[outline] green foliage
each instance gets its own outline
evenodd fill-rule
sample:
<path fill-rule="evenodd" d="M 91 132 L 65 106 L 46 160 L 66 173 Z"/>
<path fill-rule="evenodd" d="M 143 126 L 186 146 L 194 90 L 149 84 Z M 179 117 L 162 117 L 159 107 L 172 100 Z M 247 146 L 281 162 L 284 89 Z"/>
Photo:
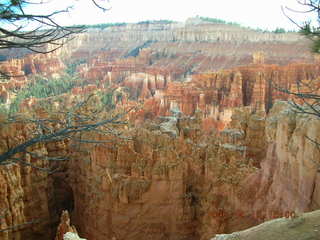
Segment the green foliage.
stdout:
<path fill-rule="evenodd" d="M 260 28 L 257 28 L 253 30 L 256 30 L 254 31 L 260 32 L 264 32 L 266 31 Z"/>
<path fill-rule="evenodd" d="M 141 49 L 149 47 L 153 42 L 154 44 L 154 41 L 150 40 L 147 41 L 142 44 L 143 45 L 138 46 L 129 52 L 125 57 L 131 57 L 129 56 L 135 57 L 139 55 Z"/>
<path fill-rule="evenodd" d="M 0 96 L 0 104 L 4 104 L 5 103 L 5 99 Z"/>
<path fill-rule="evenodd" d="M 296 32 L 293 30 L 288 30 L 290 31 L 283 29 L 285 28 L 277 28 L 273 31 L 267 30 L 268 29 L 254 28 L 241 26 L 239 23 L 235 22 L 230 22 L 220 19 L 216 18 L 204 17 L 198 16 L 198 18 L 204 21 L 217 24 L 223 24 L 236 26 L 251 30 L 263 33 L 268 33 L 272 32 L 275 33 L 279 33 Z"/>
<path fill-rule="evenodd" d="M 120 23 L 105 23 L 90 25 L 73 25 L 70 27 L 74 27 L 78 28 L 81 27 L 88 29 L 94 29 L 92 28 L 99 29 L 105 29 L 111 27 L 125 26 L 128 24 L 123 22 L 122 22 Z M 176 21 L 168 20 L 148 20 L 144 21 L 141 21 L 136 24 L 168 24 L 173 23 Z"/>
<path fill-rule="evenodd" d="M 9 107 L 8 111 L 5 106 L 0 105 L 0 112 L 6 113 L 8 112 L 13 113 L 19 111 L 19 106 L 24 100 L 32 97 L 42 99 L 40 98 L 45 98 L 57 96 L 66 93 L 70 92 L 71 89 L 84 83 L 84 81 L 78 78 L 76 74 L 76 67 L 80 64 L 86 62 L 83 60 L 79 60 L 72 63 L 67 64 L 67 68 L 65 74 L 58 78 L 53 78 L 49 79 L 42 76 L 35 76 L 33 80 L 24 88 L 18 92 L 15 98 Z M 98 92 L 99 97 L 100 96 L 102 104 L 106 107 L 107 111 L 115 108 L 114 97 L 114 91 L 109 91 L 107 92 Z"/>
<path fill-rule="evenodd" d="M 301 27 L 299 33 L 305 36 L 311 40 L 312 40 L 313 43 L 311 47 L 312 52 L 316 53 L 320 53 L 320 27 L 316 27 L 312 26 L 308 23 Z"/>
<path fill-rule="evenodd" d="M 113 96 L 113 92 L 105 92 L 107 93 L 102 93 L 101 96 L 101 100 L 104 105 L 113 106 L 114 106 Z"/>
<path fill-rule="evenodd" d="M 41 76 L 36 76 L 34 80 L 28 86 L 23 89 L 19 91 L 16 97 L 10 106 L 10 112 L 17 112 L 22 101 L 26 99 L 31 97 L 40 98 L 45 98 L 55 96 L 68 92 L 74 87 L 76 83 L 76 79 L 71 77 L 71 76 L 67 74 L 59 78 L 53 79 L 48 79 Z"/>
<path fill-rule="evenodd" d="M 117 102 L 122 100 L 123 98 L 123 93 L 124 91 L 126 95 L 127 94 L 129 93 L 129 89 L 127 88 L 122 88 L 122 91 L 118 91 L 115 89 L 111 89 L 107 87 L 109 86 L 105 86 L 106 89 L 109 89 L 105 91 L 101 91 L 97 92 L 97 94 L 99 97 L 101 101 L 101 103 L 105 108 L 108 111 L 114 109 L 115 109 L 116 103 Z"/>
<path fill-rule="evenodd" d="M 76 68 L 81 64 L 82 64 L 86 62 L 86 60 L 82 59 L 78 59 L 80 60 L 77 60 L 71 63 L 67 63 L 67 66 L 66 73 L 71 76 L 74 76 L 76 72 Z"/>
<path fill-rule="evenodd" d="M 320 53 L 320 39 L 318 36 L 318 39 L 314 41 L 312 46 L 311 47 L 312 51 L 315 53 Z"/>
<path fill-rule="evenodd" d="M 99 92 L 97 93 L 100 98 L 101 102 L 101 103 L 105 108 L 106 111 L 109 111 L 115 108 L 114 97 L 114 91 L 110 90 L 112 91 L 103 92 Z"/>
<path fill-rule="evenodd" d="M 278 34 L 281 33 L 286 33 L 286 30 L 283 28 L 276 28 L 273 32 Z"/>
<path fill-rule="evenodd" d="M 166 20 L 166 19 L 164 20 L 149 20 L 137 22 L 137 24 L 168 24 L 175 23 L 175 21 L 170 20 Z"/>
<path fill-rule="evenodd" d="M 303 35 L 307 36 L 311 35 L 313 29 L 312 28 L 310 25 L 311 24 L 307 24 L 305 25 L 300 29 L 299 33 L 303 34 Z"/>
<path fill-rule="evenodd" d="M 242 26 L 238 23 L 234 22 L 228 22 L 224 20 L 216 18 L 204 17 L 199 17 L 201 20 L 212 23 L 221 24 L 233 25 L 238 26 Z"/>
<path fill-rule="evenodd" d="M 75 85 L 74 79 L 67 75 L 65 75 L 60 78 L 54 79 L 49 79 L 41 78 L 37 79 L 33 86 L 31 85 L 29 89 L 31 94 L 35 97 L 38 98 L 45 98 L 47 97 L 59 95 L 63 93 L 67 92 L 72 89 Z"/>
<path fill-rule="evenodd" d="M 8 107 L 7 109 L 5 104 L 0 104 L 0 114 L 4 114 L 7 115 L 8 111 Z"/>
<path fill-rule="evenodd" d="M 119 26 L 125 26 L 128 24 L 123 22 L 121 23 L 105 23 L 89 25 L 73 25 L 70 27 L 82 28 L 89 29 L 96 28 L 101 29 L 105 29 L 110 27 Z"/>
<path fill-rule="evenodd" d="M 0 55 L 0 63 L 2 61 L 6 61 L 7 60 L 7 56 L 3 55 Z"/>

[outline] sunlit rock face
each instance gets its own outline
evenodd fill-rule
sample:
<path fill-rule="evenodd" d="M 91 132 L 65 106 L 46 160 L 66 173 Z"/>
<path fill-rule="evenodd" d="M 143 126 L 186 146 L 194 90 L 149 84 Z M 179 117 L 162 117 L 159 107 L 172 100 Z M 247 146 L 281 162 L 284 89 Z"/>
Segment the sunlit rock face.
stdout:
<path fill-rule="evenodd" d="M 78 236 L 76 228 L 74 226 L 70 225 L 70 219 L 68 211 L 63 211 L 61 215 L 59 226 L 58 226 L 56 235 L 55 240 L 87 240 L 82 238 L 81 238 Z"/>
<path fill-rule="evenodd" d="M 24 57 L 20 59 L 13 59 L 6 61 L 1 62 L 0 65 L 1 71 L 9 75 L 11 78 L 16 79 L 21 81 L 26 78 L 25 76 L 32 74 L 41 74 L 45 76 L 54 76 L 60 73 L 64 70 L 65 66 L 62 62 L 59 54 L 55 53 L 49 53 L 44 55 L 42 54 L 29 54 Z"/>
<path fill-rule="evenodd" d="M 276 102 L 265 121 L 263 117 L 252 116 L 252 120 L 246 121 L 235 114 L 231 126 L 234 127 L 223 134 L 233 136 L 233 139 L 241 139 L 243 132 L 235 131 L 235 123 L 240 120 L 240 126 L 247 126 L 247 129 L 252 131 L 245 137 L 249 140 L 243 145 L 247 146 L 246 152 L 251 149 L 247 159 L 250 161 L 261 161 L 256 171 L 248 175 L 240 182 L 238 192 L 236 187 L 219 189 L 214 191 L 216 199 L 219 199 L 218 208 L 210 207 L 214 209 L 212 213 L 218 223 L 219 228 L 206 223 L 205 228 L 213 234 L 218 233 L 233 232 L 235 226 L 238 230 L 246 228 L 244 222 L 253 224 L 260 223 L 269 219 L 296 216 L 300 213 L 318 209 L 319 203 L 319 185 L 318 183 L 319 153 L 316 145 L 307 139 L 306 136 L 312 139 L 318 139 L 318 132 L 319 122 L 316 118 L 306 115 L 298 115 L 291 110 L 286 102 Z M 265 132 L 258 133 L 257 129 L 262 129 L 264 125 Z"/>
<path fill-rule="evenodd" d="M 35 156 L 47 156 L 51 154 L 56 155 L 65 155 L 67 151 L 65 142 L 54 142 L 46 145 L 42 143 L 35 144 L 27 150 L 37 155 L 26 153 L 17 154 L 17 161 L 11 162 L 0 166 L 0 227 L 1 225 L 0 239 L 8 240 L 19 239 L 53 239 L 56 229 L 52 226 L 56 226 L 62 210 L 66 209 L 68 210 L 72 209 L 72 190 L 64 180 L 65 176 L 60 174 L 52 175 L 55 164 L 42 158 L 42 160 Z M 22 143 L 28 140 L 33 136 L 35 131 L 34 126 L 17 122 L 13 124 L 8 124 L 4 123 L 3 115 L 1 115 L 0 142 L 0 150 L 1 154 Z M 24 114 L 28 114 L 33 105 L 24 108 Z M 38 116 L 45 118 L 45 115 Z"/>
<path fill-rule="evenodd" d="M 316 145 L 311 140 L 318 141 L 319 137 L 319 121 L 315 116 L 297 114 L 290 108 L 286 102 L 277 102 L 272 109 L 266 123 L 266 135 L 268 143 L 267 156 L 262 165 L 269 166 L 270 171 L 274 173 L 272 179 L 267 179 L 266 175 L 262 173 L 261 183 L 264 189 L 269 186 L 269 192 L 263 200 L 268 209 L 276 209 L 281 211 L 290 210 L 298 212 L 302 212 L 318 208 L 319 204 L 319 185 L 318 181 L 319 177 L 319 152 Z M 270 186 L 267 182 L 269 180 L 271 182 Z M 259 203 L 256 203 L 257 207 L 259 207 Z"/>
<path fill-rule="evenodd" d="M 76 157 L 71 163 L 77 170 L 70 175 L 70 180 L 73 184 L 75 199 L 75 207 L 84 210 L 74 212 L 75 223 L 83 236 L 89 239 L 99 239 L 112 238 L 119 239 L 126 237 L 137 239 L 150 237 L 156 239 L 162 239 L 167 236 L 173 239 L 178 239 L 182 237 L 193 238 L 195 233 L 195 225 L 192 208 L 185 204 L 184 164 L 177 164 L 178 159 L 173 150 L 164 148 L 164 146 L 171 146 L 174 150 L 181 144 L 169 136 L 150 132 L 146 130 L 140 129 L 131 133 L 134 140 L 123 145 L 115 145 L 105 148 L 95 148 L 90 154 Z M 151 146 L 159 147 L 159 151 Z"/>
<path fill-rule="evenodd" d="M 292 33 L 285 34 L 263 33 L 231 25 L 214 24 L 193 19 L 184 23 L 129 24 L 107 28 L 103 30 L 91 30 L 78 36 L 53 53 L 44 55 L 28 54 L 20 59 L 13 59 L 2 62 L 0 68 L 14 76 L 8 81 L 1 83 L 0 96 L 2 102 L 9 103 L 14 97 L 13 92 L 23 88 L 28 82 L 26 77 L 35 74 L 41 74 L 49 78 L 62 76 L 66 67 L 63 62 L 73 64 L 81 62 L 76 68 L 77 73 L 87 83 L 95 85 L 100 89 L 112 86 L 128 87 L 131 99 L 145 100 L 154 97 L 161 102 L 161 107 L 157 107 L 161 113 L 168 113 L 168 106 L 178 103 L 183 113 L 192 114 L 199 108 L 206 115 L 214 116 L 205 120 L 208 124 L 222 129 L 229 120 L 232 107 L 253 104 L 259 108 L 265 108 L 267 112 L 272 103 L 275 93 L 272 93 L 271 82 L 280 82 L 286 85 L 291 81 L 308 77 L 316 72 L 318 68 L 303 70 L 291 63 L 287 69 L 280 69 L 276 66 L 272 67 L 269 63 L 283 65 L 298 61 L 311 63 L 317 61 L 309 52 L 307 40 L 296 34 Z M 174 84 L 176 81 L 189 83 L 185 85 Z M 236 68 L 234 67 L 250 65 L 250 67 Z M 183 92 L 183 98 L 177 95 Z"/>
<path fill-rule="evenodd" d="M 123 135 L 127 140 L 111 137 L 112 142 L 101 145 L 82 144 L 80 148 L 74 146 L 66 150 L 67 145 L 51 144 L 33 149 L 49 154 L 65 151 L 71 152 L 71 159 L 60 173 L 49 175 L 29 167 L 24 167 L 13 164 L 1 167 L 1 209 L 7 209 L 1 222 L 3 229 L 42 217 L 46 219 L 56 216 L 66 207 L 70 210 L 73 221 L 81 237 L 100 240 L 108 238 L 120 239 L 128 235 L 133 239 L 144 239 L 150 237 L 157 239 L 169 238 L 174 239 L 209 239 L 218 233 L 226 233 L 240 230 L 273 218 L 316 209 L 319 204 L 318 167 L 315 163 L 319 158 L 317 147 L 305 138 L 318 139 L 318 132 L 319 123 L 315 117 L 296 115 L 285 102 L 276 102 L 268 115 L 252 107 L 234 108 L 230 121 L 219 134 L 205 135 L 202 130 L 202 116 L 200 112 L 193 117 L 187 118 L 171 108 L 171 114 L 175 114 L 176 121 L 172 121 L 173 117 L 164 119 L 159 122 L 151 122 L 140 128 L 124 130 Z M 52 233 L 46 221 L 39 224 L 1 233 L 4 239 L 42 239 Z M 16 131 L 1 129 L 3 143 L 1 149 L 6 150 L 7 142 L 13 144 L 22 140 L 26 133 L 26 126 L 15 127 Z M 28 156 L 26 160 L 45 168 L 49 163 L 33 159 Z M 109 140 L 96 134 L 88 134 L 83 137 L 98 140 Z M 176 134 L 169 134 L 163 123 L 171 121 L 170 128 L 174 127 Z M 68 229 L 68 219 L 63 213 L 61 229 Z"/>
<path fill-rule="evenodd" d="M 110 27 L 103 30 L 91 30 L 78 41 L 79 45 L 70 54 L 72 60 L 86 60 L 86 64 L 79 67 L 80 74 L 93 83 L 97 80 L 112 83 L 121 82 L 125 79 L 130 78 L 131 74 L 142 73 L 150 74 L 155 76 L 160 75 L 167 81 L 187 81 L 191 79 L 193 74 L 203 73 L 252 64 L 276 64 L 283 65 L 294 62 L 314 62 L 314 58 L 308 48 L 309 42 L 298 34 L 292 33 L 283 34 L 263 33 L 243 28 L 233 25 L 211 24 L 207 22 L 195 23 L 177 23 L 167 24 L 163 23 L 137 24 L 132 24 Z"/>
<path fill-rule="evenodd" d="M 0 221 L 1 229 L 8 229 L 0 232 L 0 238 L 5 240 L 18 239 L 42 239 L 51 236 L 50 221 L 50 200 L 52 197 L 52 182 L 48 177 L 48 172 L 43 172 L 29 166 L 22 166 L 16 163 L 0 166 L 0 207 L 1 211 L 0 216 Z M 23 142 L 31 135 L 32 129 L 22 124 L 8 125 L 2 124 L 0 133 L 1 135 L 0 151 L 2 153 L 19 143 Z M 41 168 L 45 168 L 49 167 L 49 161 L 39 161 L 28 154 L 21 154 L 20 158 L 27 162 Z M 47 148 L 41 144 L 30 148 L 30 151 L 34 151 L 38 154 L 47 154 Z"/>
<path fill-rule="evenodd" d="M 279 88 L 296 90 L 296 82 L 305 79 L 305 82 L 316 82 L 320 72 L 319 64 L 300 64 L 282 66 L 261 64 L 254 64 L 229 70 L 222 70 L 218 72 L 193 75 L 192 81 L 182 82 L 165 82 L 165 85 L 155 83 L 158 78 L 154 76 L 146 75 L 142 73 L 133 75 L 125 80 L 125 85 L 129 86 L 131 96 L 138 96 L 138 98 L 143 100 L 143 108 L 132 118 L 136 118 L 138 122 L 142 122 L 146 119 L 152 119 L 158 116 L 166 116 L 170 115 L 170 110 L 174 107 L 178 107 L 184 115 L 193 116 L 199 110 L 203 116 L 203 128 L 209 131 L 213 129 L 217 129 L 221 130 L 231 121 L 231 117 L 234 108 L 244 106 L 251 106 L 256 110 L 268 112 L 274 103 L 276 99 L 286 100 L 293 98 L 276 89 Z"/>
<path fill-rule="evenodd" d="M 201 133 L 201 119 L 179 121 L 176 126 L 180 136 L 167 134 L 160 125 L 151 125 L 146 129 L 141 128 L 125 133 L 133 139 L 125 144 L 113 144 L 108 147 L 93 147 L 86 155 L 76 156 L 70 163 L 70 180 L 75 196 L 75 206 L 74 217 L 76 225 L 83 236 L 89 239 L 120 238 L 132 234 L 131 238 L 145 238 L 149 235 L 156 239 L 161 239 L 166 236 L 176 240 L 186 236 L 190 239 L 208 239 L 216 234 L 244 229 L 267 220 L 316 209 L 319 202 L 317 179 L 317 163 L 318 153 L 315 145 L 305 139 L 305 132 L 311 138 L 317 139 L 319 122 L 307 116 L 299 117 L 292 112 L 285 103 L 277 102 L 267 117 L 263 111 L 255 111 L 250 107 L 242 109 L 235 109 L 230 122 L 220 136 L 204 137 Z M 313 131 L 306 127 L 306 123 L 311 121 Z"/>
<path fill-rule="evenodd" d="M 230 121 L 233 107 L 252 106 L 256 109 L 269 111 L 275 99 L 288 99 L 285 95 L 275 90 L 275 85 L 282 87 L 289 87 L 298 80 L 313 79 L 319 74 L 319 65 L 313 63 L 317 60 L 311 55 L 306 47 L 308 43 L 295 33 L 285 34 L 261 33 L 235 26 L 212 24 L 201 21 L 195 24 L 193 20 L 184 24 L 177 23 L 167 24 L 133 24 L 111 27 L 104 30 L 91 30 L 80 46 L 71 55 L 71 59 L 85 59 L 86 63 L 78 67 L 79 72 L 82 77 L 99 88 L 109 86 L 126 88 L 129 94 L 129 99 L 143 102 L 143 108 L 133 118 L 136 123 L 142 123 L 147 118 L 170 115 L 170 109 L 175 105 L 186 115 L 192 115 L 197 111 L 201 111 L 203 115 L 203 127 L 209 131 L 215 128 L 222 130 Z M 300 61 L 305 63 L 291 63 Z"/>
<path fill-rule="evenodd" d="M 156 90 L 163 89 L 164 89 L 167 83 L 167 81 L 164 76 L 155 74 L 141 73 L 133 73 L 124 80 L 124 86 L 129 88 L 131 93 L 132 97 L 136 98 L 145 99 L 155 96 L 156 92 Z"/>
<path fill-rule="evenodd" d="M 234 232 L 231 234 L 220 234 L 215 237 L 210 240 L 225 240 L 240 239 L 253 240 L 274 239 L 285 240 L 306 239 L 318 239 L 320 235 L 319 234 L 318 223 L 320 219 L 320 211 L 318 210 L 308 213 L 306 213 L 298 217 L 292 218 L 280 218 L 266 222 L 254 227 L 247 229 L 243 231 Z"/>
<path fill-rule="evenodd" d="M 182 23 L 154 23 L 128 24 L 121 26 L 115 26 L 107 28 L 96 35 L 97 39 L 106 34 L 110 34 L 106 38 L 112 39 L 114 41 L 136 41 L 141 40 L 148 41 L 162 41 L 201 42 L 214 42 L 218 41 L 229 42 L 239 41 L 250 42 L 264 42 L 262 41 L 271 42 L 275 41 L 282 42 L 293 42 L 301 40 L 303 38 L 297 34 L 283 34 L 263 33 L 233 25 L 220 24 L 204 22 L 195 24 L 189 21 Z"/>

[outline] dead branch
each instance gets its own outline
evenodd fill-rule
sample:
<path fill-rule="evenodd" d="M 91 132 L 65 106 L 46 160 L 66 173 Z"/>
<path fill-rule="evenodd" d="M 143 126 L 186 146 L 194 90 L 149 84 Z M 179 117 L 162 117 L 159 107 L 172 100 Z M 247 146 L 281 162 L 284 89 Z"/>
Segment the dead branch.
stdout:
<path fill-rule="evenodd" d="M 10 226 L 4 229 L 0 229 L 0 232 L 13 231 L 20 228 L 33 224 L 42 222 L 46 220 L 50 220 L 48 219 L 41 218 L 41 219 L 34 220 L 30 221 L 20 224 L 14 225 L 15 226 Z"/>

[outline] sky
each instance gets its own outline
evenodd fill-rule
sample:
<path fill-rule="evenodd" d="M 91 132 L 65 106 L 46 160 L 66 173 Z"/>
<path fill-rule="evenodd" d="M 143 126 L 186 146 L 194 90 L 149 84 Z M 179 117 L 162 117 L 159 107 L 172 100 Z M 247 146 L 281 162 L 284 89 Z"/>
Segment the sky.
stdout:
<path fill-rule="evenodd" d="M 200 16 L 216 18 L 239 23 L 244 26 L 272 30 L 278 27 L 284 28 L 288 30 L 295 29 L 295 25 L 282 13 L 281 6 L 286 6 L 298 10 L 302 7 L 296 3 L 296 0 L 201 0 L 110 0 L 106 3 L 102 5 L 111 9 L 105 12 L 95 7 L 91 0 L 51 0 L 51 3 L 46 5 L 45 10 L 50 11 L 60 9 L 73 4 L 75 8 L 69 13 L 56 19 L 63 25 L 84 24 L 91 24 L 117 22 L 137 22 L 147 20 L 155 20 L 166 19 L 180 21 L 184 21 L 190 17 Z M 287 11 L 290 16 L 301 21 L 301 17 L 307 15 L 303 14 L 294 14 L 293 12 Z M 44 13 L 44 7 L 33 6 L 32 11 Z M 97 3 L 102 2 L 106 2 L 106 0 L 96 0 Z"/>

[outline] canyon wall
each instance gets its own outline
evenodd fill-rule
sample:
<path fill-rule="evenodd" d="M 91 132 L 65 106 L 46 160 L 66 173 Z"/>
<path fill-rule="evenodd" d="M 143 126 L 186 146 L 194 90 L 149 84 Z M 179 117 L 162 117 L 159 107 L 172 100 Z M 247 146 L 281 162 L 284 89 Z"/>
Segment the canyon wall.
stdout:
<path fill-rule="evenodd" d="M 247 161 L 251 161 L 257 168 L 252 174 L 248 174 L 238 185 L 218 187 L 214 187 L 211 191 L 216 202 L 208 206 L 204 228 L 204 239 L 208 239 L 217 233 L 233 232 L 234 226 L 239 230 L 247 228 L 244 223 L 252 223 L 252 226 L 270 219 L 285 217 L 295 217 L 304 212 L 315 210 L 319 208 L 319 186 L 318 182 L 319 154 L 317 147 L 308 137 L 317 141 L 319 123 L 318 119 L 309 115 L 302 115 L 294 113 L 286 102 L 277 102 L 266 119 L 260 116 L 253 116 L 244 122 L 245 113 L 235 114 L 230 125 L 231 129 L 226 129 L 228 135 L 238 139 L 239 133 L 233 129 L 236 125 L 244 127 L 249 135 L 244 134 L 250 141 L 245 144 L 247 151 L 251 149 L 253 153 L 248 155 Z M 216 221 L 215 226 L 208 224 L 213 215 L 212 221 Z M 264 133 L 257 131 L 264 125 Z"/>
<path fill-rule="evenodd" d="M 202 22 L 196 24 L 192 22 L 167 24 L 161 23 L 139 24 L 131 24 L 109 27 L 102 30 L 90 29 L 78 48 L 71 55 L 71 59 L 86 60 L 86 66 L 79 71 L 84 75 L 95 81 L 94 75 L 98 75 L 100 80 L 107 77 L 119 81 L 133 73 L 142 72 L 155 75 L 159 74 L 172 80 L 178 80 L 183 81 L 191 77 L 195 73 L 203 73 L 247 65 L 253 62 L 284 65 L 295 62 L 302 62 L 313 63 L 314 59 L 309 48 L 310 42 L 297 33 L 290 33 L 280 34 L 259 32 L 234 25 L 217 24 Z M 255 62 L 252 56 L 259 52 L 264 52 L 263 61 Z"/>
<path fill-rule="evenodd" d="M 15 155 L 15 158 L 9 159 L 5 162 L 1 162 L 0 169 L 0 239 L 6 240 L 19 239 L 30 239 L 34 240 L 41 239 L 53 239 L 59 219 L 62 210 L 72 210 L 73 199 L 72 198 L 72 190 L 66 182 L 63 172 L 63 163 L 52 162 L 46 159 L 46 157 L 68 154 L 68 150 L 64 141 L 60 142 L 43 143 L 39 142 L 28 147 L 28 152 L 22 152 Z M 35 136 L 36 132 L 35 126 L 31 124 L 25 124 L 25 122 L 17 120 L 12 123 L 8 122 L 6 117 L 1 114 L 0 133 L 0 152 L 3 153 L 16 146 L 25 142 Z M 23 113 L 30 116 L 33 114 L 29 105 Z M 41 116 L 45 119 L 45 114 Z"/>
<path fill-rule="evenodd" d="M 241 41 L 258 42 L 269 41 L 290 42 L 299 41 L 303 38 L 296 33 L 284 34 L 264 33 L 230 24 L 230 25 L 225 24 L 211 23 L 203 21 L 198 23 L 193 23 L 191 19 L 188 20 L 184 23 L 156 23 L 126 24 L 122 26 L 115 26 L 107 28 L 102 32 L 110 33 L 109 34 L 113 41 L 121 40 L 130 41 L 135 41 L 139 40 L 146 41 L 175 41 L 198 42 L 205 41 L 209 42 L 220 41 Z"/>
<path fill-rule="evenodd" d="M 174 116 L 153 122 L 146 122 L 144 127 L 123 130 L 123 140 L 113 137 L 105 137 L 94 134 L 83 135 L 84 139 L 112 140 L 108 143 L 98 145 L 78 144 L 66 150 L 66 145 L 57 144 L 45 146 L 36 146 L 34 150 L 52 155 L 63 150 L 71 154 L 71 160 L 62 165 L 62 171 L 50 174 L 28 166 L 23 166 L 13 163 L 1 167 L 1 209 L 4 209 L 1 220 L 2 229 L 11 228 L 10 231 L 1 232 L 2 239 L 41 239 L 48 234 L 48 230 L 63 209 L 68 209 L 81 236 L 87 239 L 139 239 L 143 238 L 164 239 L 208 239 L 219 233 L 226 233 L 247 228 L 269 219 L 285 216 L 291 216 L 319 208 L 320 199 L 318 182 L 319 154 L 317 147 L 305 137 L 319 141 L 319 121 L 314 117 L 307 115 L 298 115 L 291 110 L 286 102 L 276 102 L 266 118 L 264 111 L 258 111 L 251 107 L 235 108 L 229 124 L 219 133 L 203 134 L 201 114 L 196 117 Z M 24 126 L 14 126 L 15 131 L 8 129 L 2 129 L 2 152 L 12 144 L 23 140 L 27 133 Z M 42 168 L 48 167 L 49 163 L 25 156 L 25 161 Z M 172 136 L 168 129 L 177 133 Z"/>
<path fill-rule="evenodd" d="M 146 93 L 145 89 L 153 90 L 162 89 L 168 81 L 188 81 L 197 75 L 215 71 L 253 64 L 271 64 L 285 65 L 295 62 L 314 63 L 316 60 L 307 47 L 310 43 L 299 35 L 294 33 L 279 34 L 258 32 L 233 25 L 225 25 L 202 22 L 193 23 L 193 20 L 185 23 L 160 24 L 129 24 L 122 26 L 109 27 L 104 30 L 91 29 L 86 33 L 80 34 L 75 38 L 53 53 L 43 55 L 27 53 L 22 56 L 18 55 L 13 51 L 8 60 L 0 62 L 0 71 L 6 72 L 11 78 L 1 83 L 0 88 L 1 101 L 7 103 L 13 98 L 18 90 L 26 86 L 28 78 L 37 73 L 49 78 L 61 77 L 66 69 L 65 63 L 77 65 L 76 72 L 89 83 L 97 85 L 99 88 L 120 83 L 124 86 L 132 86 L 130 78 L 134 78 L 135 75 L 141 73 L 156 79 L 154 87 L 151 82 L 144 86 L 142 98 L 149 97 L 151 93 Z M 139 93 L 134 93 L 133 96 L 139 97 Z M 165 83 L 157 84 L 160 80 Z"/>
<path fill-rule="evenodd" d="M 144 103 L 140 111 L 132 117 L 138 123 L 142 123 L 147 119 L 153 119 L 159 116 L 167 116 L 171 114 L 170 109 L 177 108 L 186 115 L 190 116 L 194 115 L 197 111 L 201 111 L 203 118 L 203 128 L 210 130 L 214 127 L 221 130 L 230 122 L 232 113 L 234 108 L 244 106 L 251 106 L 256 110 L 260 110 L 268 112 L 277 99 L 287 100 L 294 98 L 278 89 L 287 89 L 297 92 L 297 82 L 304 82 L 316 83 L 320 74 L 320 69 L 318 64 L 308 64 L 299 63 L 283 66 L 260 64 L 253 64 L 248 66 L 227 70 L 223 70 L 211 73 L 193 75 L 191 80 L 186 82 L 174 82 L 160 75 L 155 75 L 140 73 L 130 75 L 123 81 L 123 86 L 129 88 L 130 96 L 134 96 Z"/>
<path fill-rule="evenodd" d="M 203 137 L 199 119 L 181 121 L 177 126 L 179 135 L 176 139 L 162 133 L 157 126 L 151 124 L 147 129 L 132 130 L 128 135 L 132 137 L 131 142 L 112 144 L 108 146 L 91 148 L 89 152 L 77 156 L 71 161 L 69 177 L 75 197 L 75 209 L 73 215 L 77 227 L 83 236 L 89 239 L 98 239 L 113 238 L 117 239 L 136 238 L 173 239 L 208 239 L 218 233 L 223 233 L 243 229 L 273 218 L 296 215 L 319 208 L 319 187 L 317 183 L 318 158 L 319 154 L 316 145 L 306 139 L 305 135 L 317 141 L 319 123 L 316 118 L 308 116 L 299 116 L 289 109 L 285 102 L 277 102 L 266 119 L 262 111 L 254 113 L 250 108 L 240 109 L 234 113 L 229 127 L 220 133 L 220 137 L 214 136 Z M 312 127 L 307 127 L 306 122 L 312 123 Z"/>
<path fill-rule="evenodd" d="M 50 214 L 49 209 L 51 205 L 52 191 L 52 181 L 47 171 L 42 171 L 36 168 L 44 169 L 49 167 L 49 162 L 38 160 L 26 153 L 16 157 L 22 160 L 25 164 L 20 164 L 13 162 L 0 166 L 0 207 L 1 211 L 0 216 L 0 220 L 1 230 L 8 229 L 0 232 L 0 238 L 4 240 L 19 239 L 43 239 L 51 235 L 50 220 Z M 9 125 L 3 124 L 2 118 L 1 129 L 1 141 L 0 146 L 1 152 L 7 151 L 11 147 L 26 140 L 32 133 L 32 129 L 22 124 L 17 124 Z M 38 154 L 46 154 L 47 150 L 43 144 L 39 144 L 29 149 Z M 31 163 L 34 167 L 30 166 Z"/>
<path fill-rule="evenodd" d="M 318 82 L 320 73 L 319 64 L 308 51 L 307 42 L 295 34 L 259 33 L 234 26 L 200 23 L 191 20 L 185 24 L 128 24 L 124 26 L 112 27 L 102 31 L 91 30 L 67 45 L 57 53 L 46 55 L 25 55 L 20 59 L 14 59 L 2 62 L 1 69 L 15 76 L 0 84 L 0 96 L 6 103 L 15 96 L 16 91 L 28 84 L 29 76 L 40 73 L 48 77 L 54 77 L 62 73 L 66 67 L 63 61 L 77 65 L 75 70 L 83 80 L 84 86 L 76 86 L 69 97 L 91 93 L 106 94 L 105 89 L 112 89 L 111 99 L 117 109 L 134 109 L 127 115 L 128 125 L 121 130 L 123 138 L 102 136 L 96 133 L 88 133 L 81 136 L 87 139 L 110 141 L 102 144 L 91 144 L 79 143 L 72 145 L 66 143 L 38 144 L 29 150 L 47 156 L 66 153 L 72 158 L 65 163 L 43 161 L 29 154 L 18 156 L 24 162 L 0 165 L 0 238 L 5 240 L 20 239 L 53 239 L 61 211 L 67 209 L 80 235 L 88 240 L 161 239 L 209 239 L 218 233 L 228 233 L 250 227 L 269 219 L 285 216 L 292 216 L 319 208 L 320 200 L 318 149 L 308 138 L 319 141 L 319 121 L 313 116 L 296 114 L 285 102 L 275 102 L 280 99 L 285 100 L 292 98 L 275 90 L 275 86 L 295 90 L 296 81 Z M 6 125 L 1 119 L 0 132 L 1 136 L 0 151 L 2 152 L 34 135 L 32 127 L 22 124 Z M 74 231 L 64 213 L 57 239 L 61 239 L 66 229 Z M 24 114 L 29 112 L 37 101 L 29 98 L 24 106 Z M 59 171 L 51 172 L 46 170 L 58 167 Z"/>

